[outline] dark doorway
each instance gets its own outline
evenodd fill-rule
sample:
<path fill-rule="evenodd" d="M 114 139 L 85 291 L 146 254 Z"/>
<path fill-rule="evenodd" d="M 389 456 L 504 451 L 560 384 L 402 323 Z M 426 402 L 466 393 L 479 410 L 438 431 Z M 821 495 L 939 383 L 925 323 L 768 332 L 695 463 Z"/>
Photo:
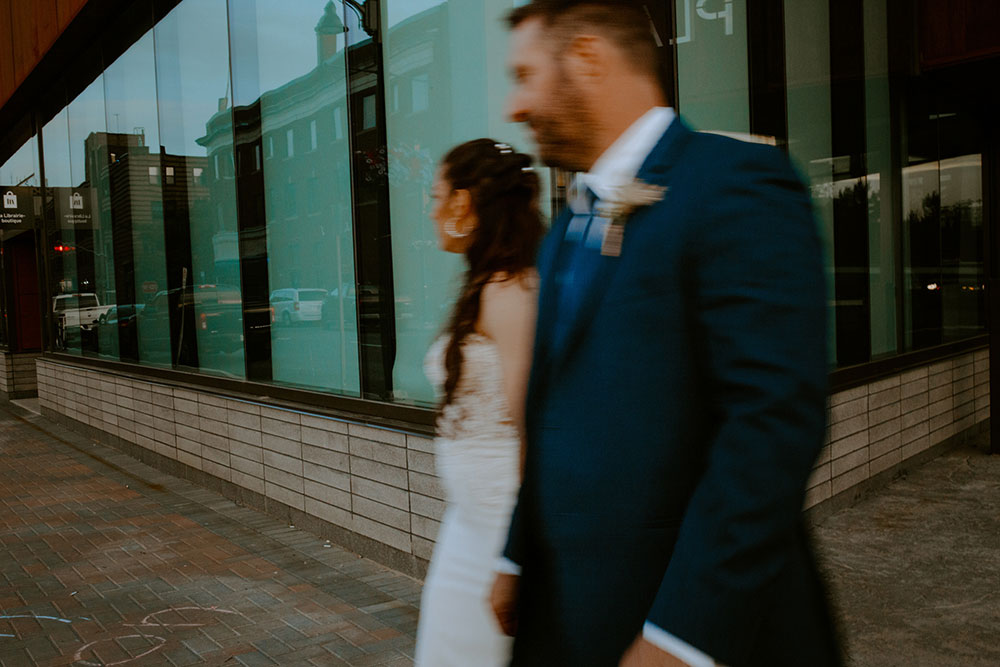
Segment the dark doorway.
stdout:
<path fill-rule="evenodd" d="M 5 281 L 7 288 L 9 347 L 11 352 L 32 352 L 41 350 L 41 322 L 39 284 L 36 257 L 35 238 L 31 230 L 16 232 L 6 232 L 3 242 Z"/>

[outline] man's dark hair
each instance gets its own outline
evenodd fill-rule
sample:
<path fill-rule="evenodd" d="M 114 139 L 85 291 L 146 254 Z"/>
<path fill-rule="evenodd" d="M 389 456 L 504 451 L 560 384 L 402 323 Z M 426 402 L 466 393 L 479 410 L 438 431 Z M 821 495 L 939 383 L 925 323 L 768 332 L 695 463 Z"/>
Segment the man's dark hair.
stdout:
<path fill-rule="evenodd" d="M 636 68 L 655 77 L 659 75 L 659 50 L 653 35 L 650 17 L 644 3 L 637 0 L 534 0 L 528 4 L 514 9 L 507 14 L 507 24 L 512 29 L 531 19 L 542 19 L 553 40 L 552 47 L 560 51 L 575 36 L 586 30 L 591 30 L 608 38 L 624 53 Z"/>

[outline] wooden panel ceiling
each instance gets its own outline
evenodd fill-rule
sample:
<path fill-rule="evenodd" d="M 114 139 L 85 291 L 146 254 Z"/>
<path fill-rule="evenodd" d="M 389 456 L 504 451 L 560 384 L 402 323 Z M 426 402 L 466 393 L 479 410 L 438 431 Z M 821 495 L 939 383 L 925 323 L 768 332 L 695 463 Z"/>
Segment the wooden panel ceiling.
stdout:
<path fill-rule="evenodd" d="M 11 5 L 12 0 L 0 0 L 0 107 L 7 101 L 16 87 L 13 44 L 12 40 Z"/>
<path fill-rule="evenodd" d="M 995 0 L 921 0 L 919 21 L 920 27 L 920 58 L 922 67 L 931 68 L 971 61 L 987 57 L 1000 55 L 1000 3 Z"/>

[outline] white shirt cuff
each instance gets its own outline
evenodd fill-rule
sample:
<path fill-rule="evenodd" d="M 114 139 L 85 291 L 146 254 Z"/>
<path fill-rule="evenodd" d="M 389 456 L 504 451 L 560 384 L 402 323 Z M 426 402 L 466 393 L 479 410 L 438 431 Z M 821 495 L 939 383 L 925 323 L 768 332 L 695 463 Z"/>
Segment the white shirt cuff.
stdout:
<path fill-rule="evenodd" d="M 517 576 L 521 576 L 521 566 L 504 557 L 499 557 L 494 566 L 495 572 L 502 574 L 508 574 Z"/>
<path fill-rule="evenodd" d="M 643 626 L 643 638 L 664 651 L 684 661 L 691 667 L 716 667 L 717 664 L 711 657 L 648 621 Z"/>

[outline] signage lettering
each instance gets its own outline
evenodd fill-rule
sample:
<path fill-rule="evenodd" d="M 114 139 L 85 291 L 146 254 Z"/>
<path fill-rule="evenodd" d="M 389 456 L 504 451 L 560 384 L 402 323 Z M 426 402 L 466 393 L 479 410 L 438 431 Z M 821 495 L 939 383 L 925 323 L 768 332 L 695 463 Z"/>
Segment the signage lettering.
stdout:
<path fill-rule="evenodd" d="M 60 188 L 53 188 L 56 207 L 56 216 L 61 229 L 93 229 L 92 192 L 90 188 Z"/>
<path fill-rule="evenodd" d="M 733 0 L 684 0 L 678 5 L 678 35 L 674 42 L 680 44 L 691 42 L 694 38 L 694 34 L 692 22 L 692 14 L 696 13 L 699 18 L 705 21 L 723 20 L 724 35 L 731 37 L 734 33 L 734 19 L 735 13 Z M 692 2 L 696 4 L 692 13 Z M 683 33 L 679 32 L 683 27 Z"/>
<path fill-rule="evenodd" d="M 35 223 L 35 216 L 34 205 L 37 188 L 18 186 L 0 187 L 0 194 L 2 192 L 3 206 L 0 210 L 0 229 L 32 229 Z"/>

